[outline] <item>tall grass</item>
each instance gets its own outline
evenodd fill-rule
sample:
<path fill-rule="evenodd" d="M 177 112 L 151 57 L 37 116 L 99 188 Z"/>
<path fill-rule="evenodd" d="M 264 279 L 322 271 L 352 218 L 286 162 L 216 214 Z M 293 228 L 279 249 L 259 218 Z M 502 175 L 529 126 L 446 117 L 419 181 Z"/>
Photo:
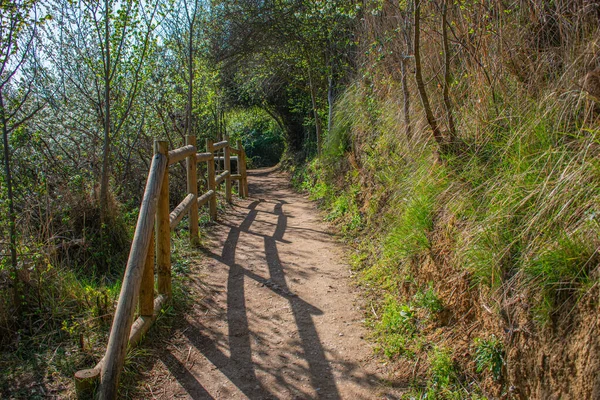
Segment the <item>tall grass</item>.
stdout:
<path fill-rule="evenodd" d="M 593 284 L 590 273 L 598 266 L 600 183 L 600 140 L 598 127 L 587 125 L 577 118 L 579 110 L 577 102 L 545 101 L 537 104 L 525 95 L 515 95 L 502 111 L 506 117 L 483 127 L 485 134 L 469 131 L 469 123 L 463 123 L 462 140 L 469 144 L 461 155 L 436 162 L 424 134 L 410 141 L 404 137 L 395 102 L 390 98 L 377 99 L 364 88 L 356 85 L 346 91 L 338 105 L 335 121 L 343 121 L 329 134 L 324 167 L 356 172 L 360 179 L 346 177 L 336 189 L 324 172 L 316 180 L 316 187 L 327 187 L 328 197 L 339 199 L 337 192 L 348 184 L 359 184 L 365 200 L 357 209 L 362 209 L 367 230 L 379 238 L 374 250 L 378 258 L 371 265 L 391 264 L 396 267 L 429 251 L 431 245 L 429 235 L 434 228 L 436 214 L 451 213 L 461 226 L 454 234 L 456 242 L 453 252 L 457 265 L 472 273 L 475 283 L 497 290 L 510 286 L 519 290 L 530 290 L 539 306 L 551 304 L 553 308 Z M 461 120 L 470 120 L 469 109 L 462 109 Z"/>
<path fill-rule="evenodd" d="M 303 187 L 329 211 L 328 219 L 340 223 L 356 248 L 353 263 L 363 284 L 374 296 L 372 325 L 378 346 L 386 356 L 412 358 L 426 345 L 418 327 L 427 323 L 416 297 L 401 298 L 400 293 L 426 293 L 428 287 L 418 287 L 416 276 L 424 259 L 434 259 L 468 275 L 472 289 L 486 294 L 500 306 L 508 298 L 520 296 L 529 304 L 529 317 L 543 327 L 567 304 L 571 307 L 597 283 L 600 258 L 600 126 L 589 117 L 581 94 L 563 93 L 556 86 L 540 101 L 510 82 L 511 91 L 497 93 L 495 100 L 476 104 L 468 97 L 456 114 L 462 151 L 437 159 L 435 146 L 421 120 L 414 121 L 414 138 L 406 139 L 398 102 L 399 92 L 378 93 L 370 86 L 357 82 L 346 90 L 337 103 L 334 127 L 326 139 L 324 157 L 303 172 Z M 417 390 L 423 398 L 463 398 L 474 391 L 462 388 L 457 377 L 463 375 L 452 366 L 452 376 L 429 377 L 427 388 Z M 428 351 L 434 371 L 450 368 L 448 352 Z M 496 359 L 478 373 L 488 372 L 498 379 L 500 365 Z M 344 228 L 356 214 L 360 225 L 351 230 Z M 446 241 L 440 254 L 440 232 Z M 483 359 L 472 363 L 486 366 Z"/>

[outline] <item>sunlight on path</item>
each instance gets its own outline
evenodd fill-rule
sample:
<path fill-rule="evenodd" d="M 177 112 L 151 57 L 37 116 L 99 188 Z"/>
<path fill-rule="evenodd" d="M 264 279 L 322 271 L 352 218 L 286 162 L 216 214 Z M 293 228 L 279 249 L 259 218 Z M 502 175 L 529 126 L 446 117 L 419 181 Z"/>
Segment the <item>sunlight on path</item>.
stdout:
<path fill-rule="evenodd" d="M 166 351 L 161 352 L 160 360 L 149 374 L 148 389 L 155 398 L 232 399 L 361 399 L 394 398 L 382 384 L 382 367 L 373 359 L 371 346 L 364 340 L 363 316 L 357 303 L 358 295 L 349 283 L 350 269 L 343 262 L 343 249 L 327 230 L 313 204 L 289 188 L 286 176 L 277 171 L 253 171 L 250 180 L 250 199 L 239 201 L 214 229 L 204 257 L 195 270 L 197 289 L 202 299 L 186 317 L 187 325 L 176 331 Z"/>

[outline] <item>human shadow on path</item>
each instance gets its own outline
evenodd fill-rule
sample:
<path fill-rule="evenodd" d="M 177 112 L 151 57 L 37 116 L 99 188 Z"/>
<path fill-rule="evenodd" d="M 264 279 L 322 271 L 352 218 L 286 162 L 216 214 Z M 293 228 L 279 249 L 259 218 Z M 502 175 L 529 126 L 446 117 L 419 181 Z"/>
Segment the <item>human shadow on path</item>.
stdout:
<path fill-rule="evenodd" d="M 284 201 L 280 200 L 274 205 L 274 213 L 279 217 L 273 236 L 263 236 L 266 259 L 270 277 L 265 278 L 245 268 L 236 262 L 236 250 L 241 232 L 247 232 L 258 214 L 257 206 L 265 201 L 259 200 L 251 203 L 248 207 L 248 211 L 240 226 L 231 226 L 221 255 L 208 251 L 208 256 L 229 267 L 227 286 L 227 312 L 228 336 L 230 356 L 223 354 L 211 340 L 196 327 L 187 330 L 185 334 L 198 350 L 218 368 L 242 392 L 251 399 L 268 399 L 276 397 L 257 379 L 256 366 L 252 359 L 251 336 L 245 298 L 244 279 L 249 278 L 266 286 L 276 294 L 288 300 L 296 324 L 302 350 L 300 355 L 307 361 L 309 378 L 317 398 L 340 399 L 339 394 L 330 365 L 326 358 L 324 349 L 317 332 L 313 319 L 313 315 L 322 315 L 323 312 L 290 292 L 287 283 L 277 247 L 277 242 L 284 242 L 283 238 L 287 225 L 287 218 L 283 211 Z M 281 385 L 287 385 L 285 380 L 280 371 L 270 371 Z"/>
<path fill-rule="evenodd" d="M 298 239 L 297 231 L 288 228 L 288 215 L 283 211 L 286 207 L 285 194 L 278 191 L 282 188 L 270 181 L 260 183 L 260 189 L 251 185 L 251 192 L 269 200 L 259 198 L 244 208 L 237 207 L 236 220 L 244 219 L 238 225 L 230 221 L 219 224 L 229 229 L 221 254 L 205 249 L 207 256 L 229 268 L 226 284 L 220 282 L 211 288 L 213 295 L 217 296 L 226 288 L 226 307 L 215 302 L 211 308 L 217 312 L 217 322 L 226 320 L 227 332 L 222 331 L 207 323 L 201 314 L 197 314 L 181 332 L 207 361 L 201 366 L 218 372 L 228 379 L 218 388 L 211 382 L 211 394 L 199 383 L 203 369 L 193 374 L 174 354 L 167 354 L 163 360 L 173 375 L 193 399 L 213 399 L 210 394 L 219 398 L 231 398 L 229 382 L 249 399 L 277 399 L 285 392 L 296 394 L 295 398 L 340 399 L 341 395 L 336 384 L 332 364 L 343 378 L 363 387 L 372 386 L 379 379 L 376 375 L 364 372 L 357 362 L 339 360 L 334 354 L 329 362 L 315 324 L 314 317 L 323 315 L 323 311 L 291 292 L 288 286 L 285 270 L 296 264 L 286 262 L 286 269 L 282 264 L 278 245 L 291 244 L 290 234 L 294 241 Z M 298 340 L 292 345 L 297 347 L 294 355 L 302 359 L 284 366 L 278 365 L 261 364 L 261 354 L 257 348 L 253 354 L 252 344 L 260 341 L 260 336 L 250 330 L 250 322 L 254 322 L 247 305 L 246 278 L 260 284 L 260 286 L 287 301 L 296 326 Z M 260 274 L 252 271 L 252 265 L 243 265 L 235 260 L 242 231 L 245 235 L 250 234 L 259 239 L 251 241 L 259 248 L 262 239 L 268 274 Z M 253 223 L 260 221 L 259 213 L 268 213 L 277 218 L 273 234 L 264 234 L 250 230 Z M 266 374 L 274 379 L 278 388 L 268 386 L 260 380 L 257 371 L 262 375 Z M 318 271 L 317 267 L 294 269 L 294 274 L 307 276 Z M 305 383 L 299 383 L 298 378 L 308 377 L 312 394 L 307 393 Z M 206 375 L 206 379 L 217 379 L 213 372 Z M 292 249 L 288 248 L 285 255 L 293 254 Z M 287 359 L 289 354 L 281 353 L 280 357 Z M 266 321 L 270 320 L 271 316 L 260 316 Z M 272 209 L 266 210 L 264 205 L 273 205 Z M 206 298 L 203 303 L 211 300 Z"/>
<path fill-rule="evenodd" d="M 314 388 L 319 390 L 318 395 L 331 399 L 340 399 L 339 394 L 331 368 L 326 358 L 324 349 L 321 342 L 309 308 L 305 307 L 305 302 L 297 297 L 289 297 L 290 306 L 299 332 L 305 359 L 308 361 L 311 381 Z M 271 280 L 286 293 L 290 291 L 288 287 L 277 247 L 277 241 L 282 241 L 287 225 L 287 218 L 283 210 L 284 202 L 280 200 L 274 207 L 274 211 L 278 218 L 277 226 L 272 237 L 264 237 L 265 253 Z"/>

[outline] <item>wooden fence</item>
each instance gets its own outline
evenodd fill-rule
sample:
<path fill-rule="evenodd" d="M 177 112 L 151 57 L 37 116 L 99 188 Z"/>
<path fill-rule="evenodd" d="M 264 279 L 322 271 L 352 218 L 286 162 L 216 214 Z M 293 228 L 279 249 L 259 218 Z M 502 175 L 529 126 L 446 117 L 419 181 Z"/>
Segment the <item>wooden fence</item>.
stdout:
<path fill-rule="evenodd" d="M 239 195 L 245 198 L 248 194 L 245 152 L 239 140 L 235 149 L 227 139 L 216 143 L 206 140 L 206 152 L 197 152 L 196 136 L 187 136 L 185 146 L 169 151 L 167 141 L 155 141 L 153 157 L 139 214 L 105 355 L 94 368 L 76 372 L 75 381 L 78 398 L 92 398 L 96 392 L 101 400 L 116 398 L 119 379 L 128 346 L 135 347 L 156 319 L 161 309 L 169 300 L 172 294 L 171 285 L 171 266 L 170 233 L 188 213 L 190 240 L 192 244 L 198 244 L 198 208 L 208 204 L 211 220 L 217 220 L 217 199 L 216 192 L 221 183 L 225 182 L 225 196 L 227 203 L 232 201 L 232 181 L 238 181 Z M 168 166 L 186 160 L 187 180 L 187 196 L 173 211 L 169 211 L 169 173 Z M 207 162 L 207 192 L 199 196 L 198 191 L 197 165 L 202 162 Z M 231 172 L 231 158 L 237 160 L 237 174 Z M 155 270 L 157 277 L 157 295 L 155 298 Z M 133 320 L 137 305 L 139 318 Z"/>

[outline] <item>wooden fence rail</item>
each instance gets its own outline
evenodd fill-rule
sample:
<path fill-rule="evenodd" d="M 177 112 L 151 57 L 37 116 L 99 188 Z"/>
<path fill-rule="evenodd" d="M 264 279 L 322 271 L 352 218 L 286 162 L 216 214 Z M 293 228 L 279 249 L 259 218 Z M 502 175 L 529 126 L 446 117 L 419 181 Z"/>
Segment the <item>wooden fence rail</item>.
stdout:
<path fill-rule="evenodd" d="M 236 148 L 232 148 L 228 139 L 217 143 L 206 140 L 206 152 L 198 152 L 195 136 L 187 136 L 185 146 L 169 151 L 167 141 L 154 141 L 154 152 L 129 256 L 105 354 L 94 368 L 79 371 L 75 373 L 75 381 L 78 398 L 93 398 L 96 394 L 99 399 L 116 399 L 118 384 L 128 346 L 133 347 L 137 345 L 156 319 L 164 305 L 168 303 L 172 295 L 170 233 L 188 214 L 190 241 L 193 245 L 198 244 L 198 209 L 208 203 L 211 221 L 217 220 L 217 187 L 225 181 L 225 198 L 228 203 L 232 201 L 232 180 L 237 180 L 239 196 L 244 197 L 248 195 L 245 152 L 239 140 Z M 187 197 L 170 212 L 169 205 L 169 172 L 168 167 L 186 159 L 187 183 Z M 197 166 L 198 162 L 207 162 L 207 191 L 199 196 L 198 189 Z M 224 169 L 217 177 L 215 171 L 215 153 L 223 151 Z M 237 155 L 237 173 L 233 174 L 231 170 L 231 153 Z M 155 298 L 155 270 L 157 278 L 157 295 Z M 134 320 L 137 307 L 139 316 Z"/>

